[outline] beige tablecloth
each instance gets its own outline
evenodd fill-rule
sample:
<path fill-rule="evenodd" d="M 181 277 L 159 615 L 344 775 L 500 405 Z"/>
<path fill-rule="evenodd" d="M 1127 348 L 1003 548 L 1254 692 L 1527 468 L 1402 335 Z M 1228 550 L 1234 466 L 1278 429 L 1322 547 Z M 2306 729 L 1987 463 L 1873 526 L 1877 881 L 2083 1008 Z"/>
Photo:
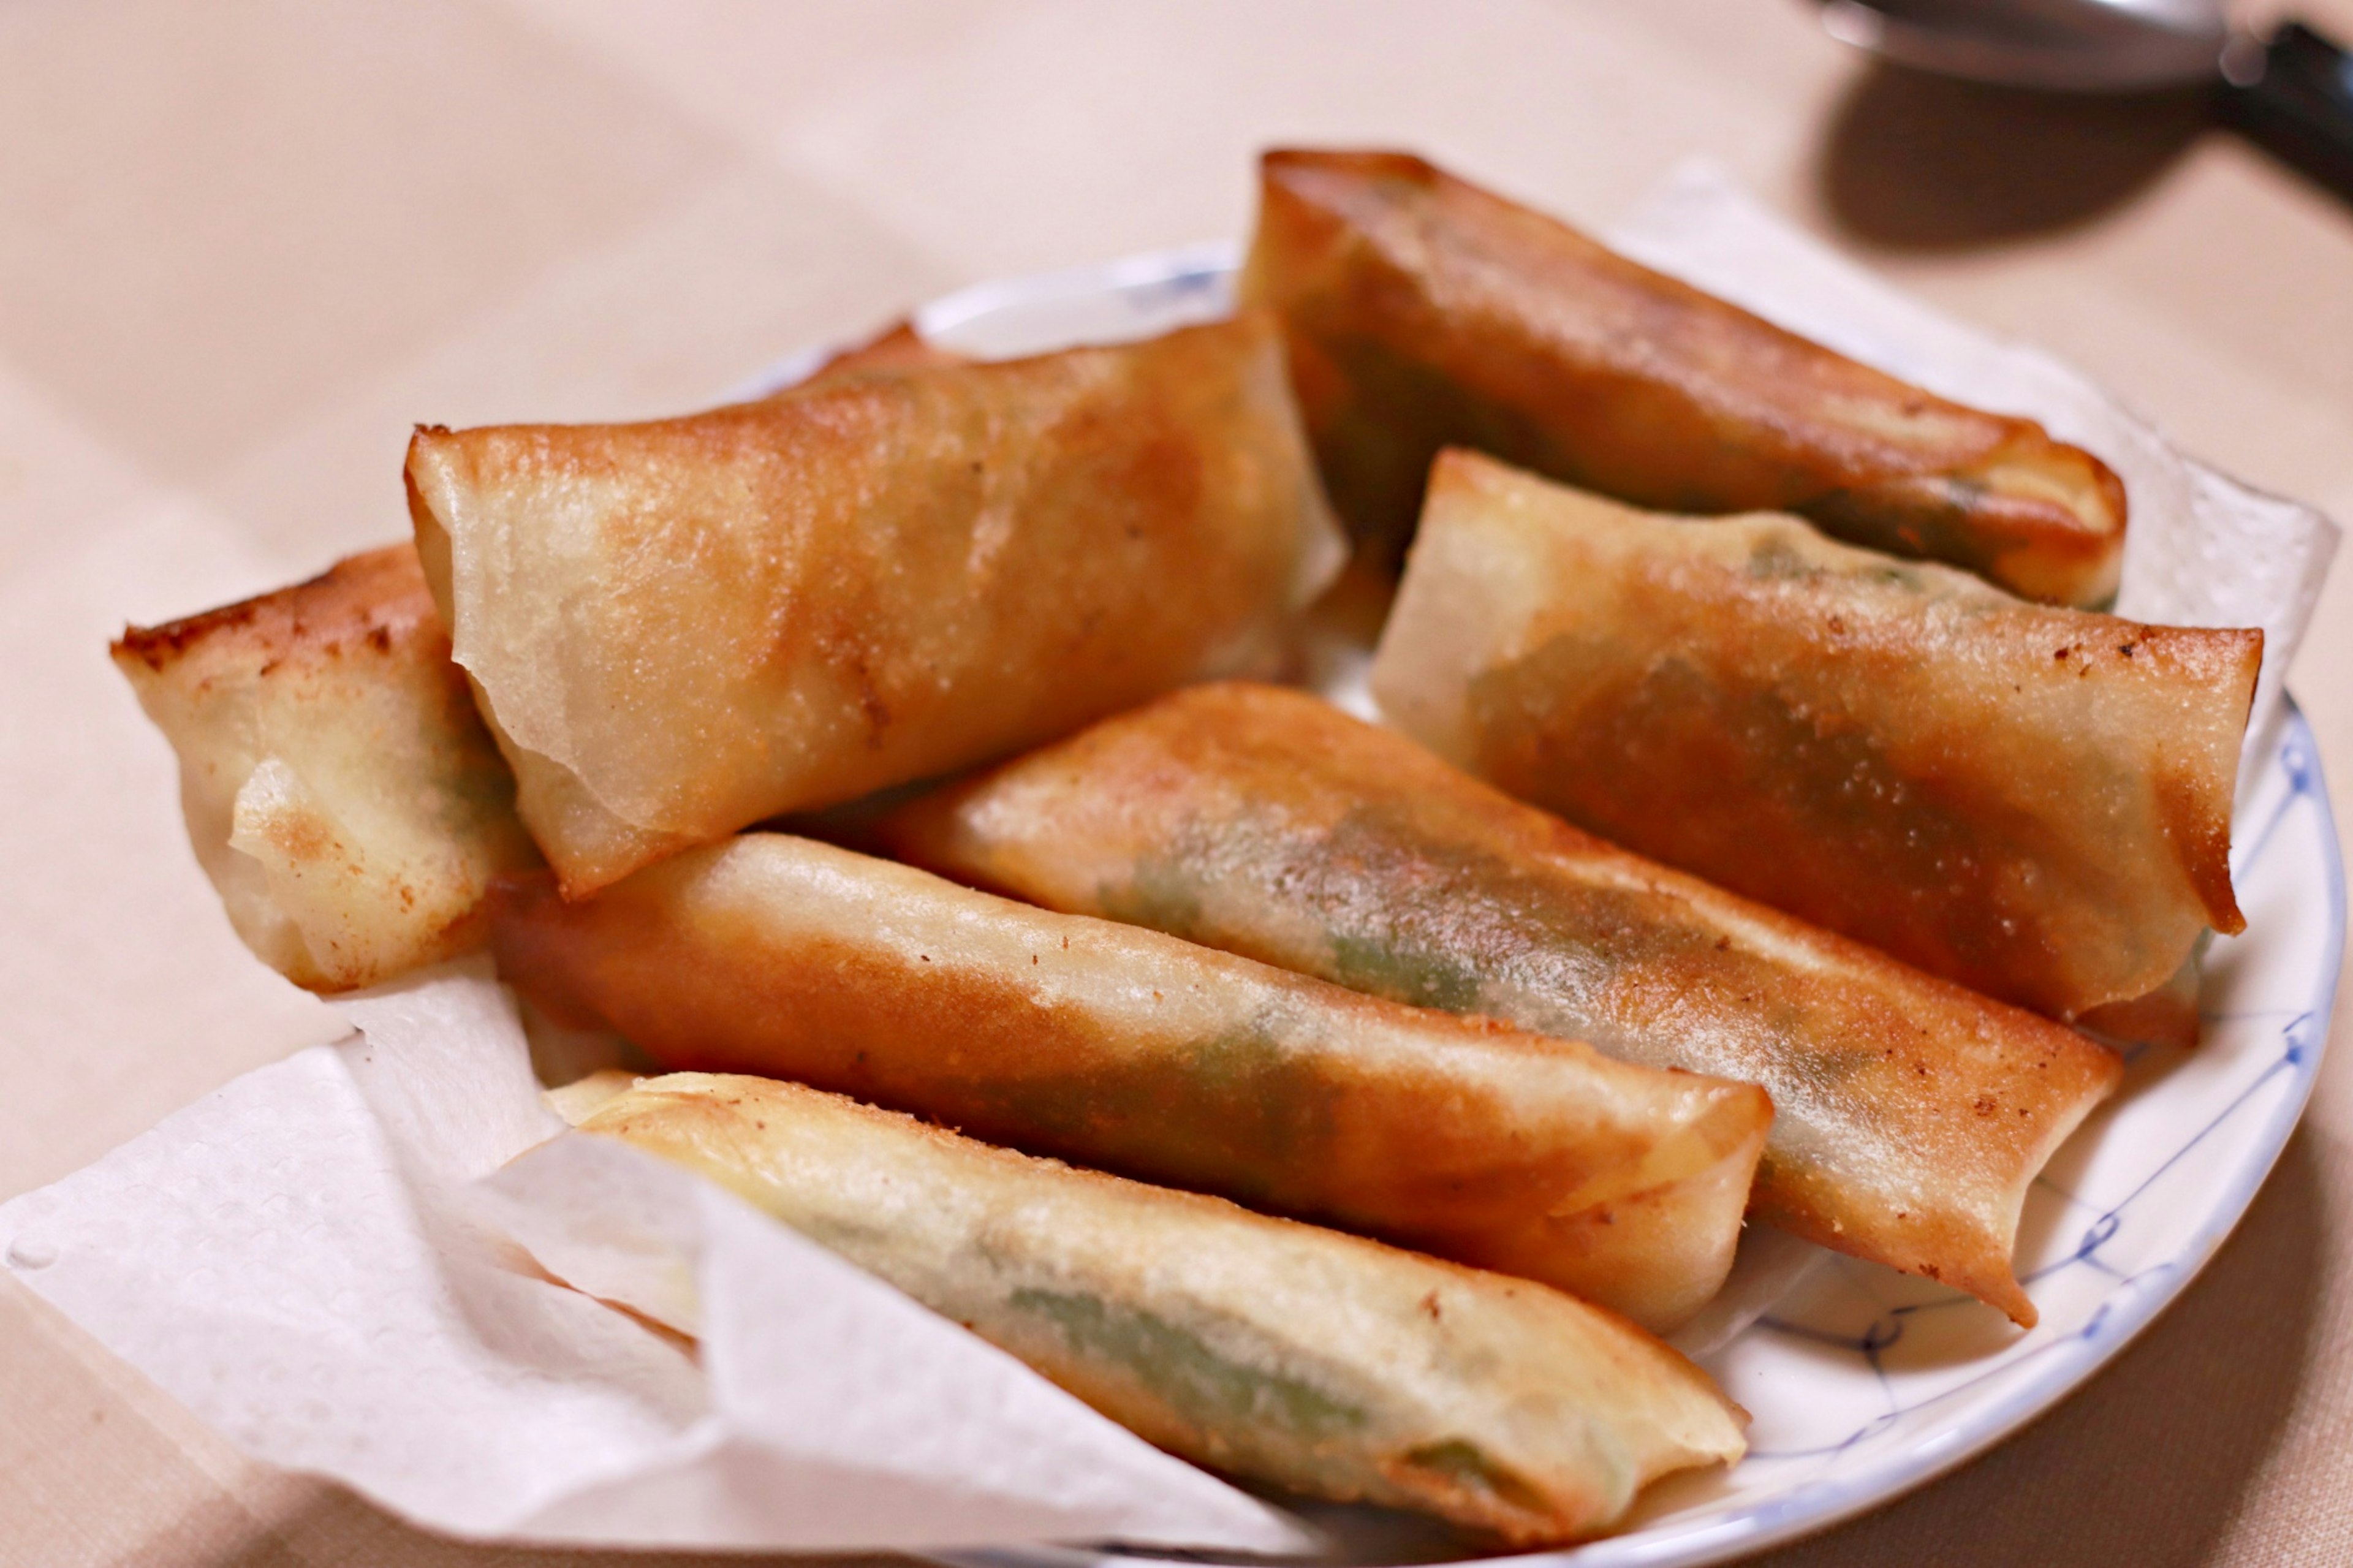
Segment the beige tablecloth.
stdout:
<path fill-rule="evenodd" d="M 406 0 L 398 5 L 16 0 L 0 9 L 0 853 L 7 891 L 0 953 L 0 1196 L 53 1179 L 240 1071 L 337 1032 L 327 1012 L 243 955 L 181 839 L 170 759 L 101 656 L 124 618 L 158 619 L 274 584 L 406 529 L 396 467 L 411 422 L 639 416 L 692 406 L 793 346 L 860 332 L 904 305 L 963 282 L 1242 231 L 1253 151 L 1270 142 L 1406 144 L 1573 218 L 1602 223 L 1683 155 L 1704 152 L 1839 246 L 1947 310 L 2058 350 L 2222 468 L 2353 520 L 2353 212 L 2199 123 L 2194 103 L 2044 103 L 1875 71 L 1828 42 L 1788 0 L 1507 0 L 1423 5 L 1232 0 L 677 5 L 663 0 Z M 2340 1563 L 2353 1561 L 2353 1040 L 2342 1026 L 2308 1119 L 2239 1234 L 2182 1301 L 2093 1385 L 1997 1453 L 1882 1513 L 1768 1560 L 1791 1564 Z M 11 1281 L 0 1279 L 0 1563 L 194 1565 L 659 1563 L 461 1547 L 423 1537 L 332 1488 L 254 1466 Z M 2353 571 L 2340 571 L 2293 681 L 2339 782 L 2353 781 Z M 2305 8 L 2353 34 L 2353 0 Z"/>

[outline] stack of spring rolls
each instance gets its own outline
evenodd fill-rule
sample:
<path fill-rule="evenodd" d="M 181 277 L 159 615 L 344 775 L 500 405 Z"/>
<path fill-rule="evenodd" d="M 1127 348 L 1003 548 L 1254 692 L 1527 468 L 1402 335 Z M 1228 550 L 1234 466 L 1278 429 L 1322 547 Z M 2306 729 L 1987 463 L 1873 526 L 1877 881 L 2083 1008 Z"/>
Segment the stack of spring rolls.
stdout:
<path fill-rule="evenodd" d="M 1514 1544 L 1606 1531 L 1658 1475 L 1739 1458 L 1745 1415 L 1660 1340 L 1719 1290 L 1746 1218 L 1957 1289 L 2031 1326 L 2011 1252 L 2028 1183 L 2121 1076 L 2117 1056 L 2082 1028 L 2194 1036 L 2196 952 L 2207 931 L 2236 931 L 2228 821 L 2261 634 L 2135 625 L 2097 612 L 2117 581 L 2126 497 L 2105 465 L 2025 419 L 1958 406 L 1829 353 L 1403 154 L 1271 153 L 1237 316 L 1144 342 L 978 364 L 897 331 L 774 397 L 647 425 L 417 430 L 405 472 L 415 537 L 274 595 L 121 637 L 114 658 L 179 753 L 189 832 L 238 932 L 265 963 L 322 992 L 372 984 L 489 943 L 505 979 L 556 1021 L 617 1031 L 669 1070 L 569 1090 L 576 1125 L 688 1165 L 859 1263 L 1176 1455 L 1294 1493 L 1420 1510 Z M 1403 568 L 1371 673 L 1385 728 L 1282 684 L 1298 621 L 1354 550 L 1364 571 Z"/>

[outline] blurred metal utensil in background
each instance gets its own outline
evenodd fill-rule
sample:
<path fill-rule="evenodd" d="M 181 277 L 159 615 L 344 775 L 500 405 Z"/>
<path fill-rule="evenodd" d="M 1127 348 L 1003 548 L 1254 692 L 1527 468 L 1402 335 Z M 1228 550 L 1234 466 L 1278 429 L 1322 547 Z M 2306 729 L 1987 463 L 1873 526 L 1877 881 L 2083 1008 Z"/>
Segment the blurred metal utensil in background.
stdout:
<path fill-rule="evenodd" d="M 2218 118 L 2338 194 L 2353 200 L 2353 56 L 2306 25 L 2287 22 L 2263 39 L 2232 26 L 2221 0 L 1823 0 L 1820 14 L 1824 28 L 1838 39 L 1912 68 L 2005 86 L 2068 92 L 2126 93 L 2209 84 Z"/>

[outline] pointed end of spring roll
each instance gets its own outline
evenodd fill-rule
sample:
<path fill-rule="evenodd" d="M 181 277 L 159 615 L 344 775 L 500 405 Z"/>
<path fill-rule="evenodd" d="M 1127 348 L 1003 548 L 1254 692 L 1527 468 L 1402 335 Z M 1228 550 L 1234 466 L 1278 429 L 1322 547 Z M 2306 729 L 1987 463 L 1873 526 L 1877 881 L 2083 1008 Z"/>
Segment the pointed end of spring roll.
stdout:
<path fill-rule="evenodd" d="M 192 845 L 239 936 L 255 954 L 297 984 L 323 993 L 370 985 L 475 948 L 484 933 L 480 902 L 491 875 L 537 859 L 513 813 L 512 786 L 448 658 L 448 640 L 406 545 L 353 555 L 311 581 L 160 626 L 127 628 L 111 650 L 145 711 L 171 742 L 180 763 L 183 805 Z"/>
<path fill-rule="evenodd" d="M 2242 743 L 2257 689 L 2264 647 L 2264 634 L 2261 628 L 2147 627 L 2155 658 L 2178 664 L 2203 684 L 2230 692 L 2239 700 L 2225 708 L 2236 723 L 2206 723 L 2202 739 L 2203 771 L 2191 764 L 2159 786 L 2168 829 L 2185 870 L 2203 903 L 2212 930 L 2227 936 L 2243 932 L 2247 922 L 2237 902 L 2230 864 L 2231 807 L 2235 799 Z"/>
<path fill-rule="evenodd" d="M 2050 1156 L 2089 1112 L 2112 1094 L 2123 1070 L 2120 1058 L 2111 1058 L 2115 1071 L 2105 1086 L 2082 1097 L 2075 1118 L 2048 1139 L 2041 1156 L 2030 1162 L 2015 1186 L 2002 1194 L 2003 1213 L 1990 1229 L 2002 1239 L 1999 1251 L 1963 1237 L 1936 1248 L 1946 1260 L 1942 1267 L 1926 1261 L 1905 1270 L 1958 1289 L 2001 1312 L 2021 1331 L 2036 1328 L 2041 1313 L 2018 1276 L 2016 1247 L 2028 1191 Z"/>
<path fill-rule="evenodd" d="M 2123 1046 L 2153 1045 L 2179 1051 L 2196 1047 L 2201 1036 L 2201 963 L 2205 945 L 2202 942 L 2167 984 L 2135 998 L 2088 1008 L 2073 1021 L 2078 1028 Z"/>
<path fill-rule="evenodd" d="M 1946 1194 L 1926 1194 L 1919 1206 L 1873 1217 L 1866 1235 L 1850 1235 L 1837 1217 L 1848 1209 L 1834 1194 L 1810 1194 L 1808 1179 L 1792 1172 L 1761 1185 L 1754 1216 L 1835 1251 L 1864 1257 L 1963 1292 L 2000 1311 L 2021 1330 L 2036 1327 L 2040 1312 L 2019 1278 L 2015 1247 L 2031 1185 L 2059 1148 L 2121 1084 L 2124 1066 L 2119 1056 L 2069 1029 L 2035 1017 L 2054 1045 L 2014 1104 L 1990 1087 L 1969 1108 L 1978 1126 L 1923 1132 L 1928 1143 L 1950 1137 L 1954 1165 L 1978 1167 L 1975 1177 Z M 1989 1160 L 1989 1146 L 2006 1152 Z"/>
<path fill-rule="evenodd" d="M 1537 1236 L 1529 1237 L 1534 1266 L 1515 1268 L 1614 1310 L 1651 1332 L 1671 1334 L 1716 1295 L 1729 1273 L 1773 1118 L 1771 1096 L 1756 1085 L 1677 1073 L 1689 1081 L 1687 1116 L 1672 1136 L 1661 1142 L 1640 1175 L 1599 1199 L 1570 1198 L 1546 1218 Z"/>
<path fill-rule="evenodd" d="M 467 620 L 460 611 L 452 542 L 457 521 L 472 487 L 470 473 L 483 449 L 505 438 L 501 430 L 454 432 L 438 426 L 417 426 L 407 450 L 404 479 L 414 534 L 415 554 L 442 625 L 453 628 L 449 658 L 465 670 L 476 710 L 515 778 L 515 812 L 558 875 L 566 898 L 585 898 L 637 868 L 673 854 L 697 840 L 626 821 L 598 799 L 576 773 L 516 737 L 472 669 Z"/>
<path fill-rule="evenodd" d="M 2119 585 L 2127 519 L 2126 491 L 2116 474 L 2091 452 L 2052 439 L 2039 424 L 2018 419 L 2009 437 L 1983 459 L 1948 471 L 1892 479 L 1873 485 L 1833 491 L 1795 508 L 1829 532 L 1854 543 L 1904 556 L 1958 564 L 2026 600 L 2093 610 L 2112 604 Z"/>

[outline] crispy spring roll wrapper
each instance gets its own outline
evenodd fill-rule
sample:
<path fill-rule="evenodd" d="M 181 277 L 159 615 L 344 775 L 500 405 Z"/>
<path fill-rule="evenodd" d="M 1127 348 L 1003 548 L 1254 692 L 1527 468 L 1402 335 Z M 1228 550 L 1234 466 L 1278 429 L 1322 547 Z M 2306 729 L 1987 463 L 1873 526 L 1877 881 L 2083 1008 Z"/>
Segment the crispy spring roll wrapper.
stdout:
<path fill-rule="evenodd" d="M 1597 840 L 1466 775 L 1409 741 L 1293 689 L 1229 683 L 1187 689 L 903 807 L 877 830 L 894 852 L 949 875 L 1063 910 L 1124 920 L 1399 1001 L 1494 1016 L 1546 1035 L 1586 1040 L 1620 1058 L 1758 1083 L 1771 1094 L 1776 1110 L 1750 1212 L 1826 1246 L 1957 1286 L 2031 1325 L 2035 1310 L 2012 1275 L 2012 1245 L 2027 1185 L 2058 1145 L 2119 1079 L 2118 1058 L 2069 1029 L 1926 975 L 1862 946 Z"/>
<path fill-rule="evenodd" d="M 560 1021 L 617 1030 L 669 1067 L 782 1076 L 936 1119 L 983 1138 L 1329 1223 L 1560 1287 L 1658 1329 L 1678 1324 L 1715 1292 L 1727 1270 L 1772 1108 L 1756 1087 L 1620 1063 L 1579 1045 L 1393 1003 L 1128 925 L 1050 912 L 957 886 L 923 871 L 786 835 L 755 834 L 680 856 L 586 900 L 565 901 L 544 875 L 501 884 L 493 935 L 501 973 Z"/>
<path fill-rule="evenodd" d="M 514 784 L 477 710 L 410 542 L 350 557 L 316 580 L 156 627 L 130 627 L 111 650 L 145 710 L 174 746 L 181 766 L 184 809 L 195 849 L 240 937 L 258 956 L 298 984 L 325 992 L 373 985 L 478 947 L 488 933 L 481 904 L 493 874 L 541 863 L 514 810 Z M 959 361 L 902 323 L 827 362 L 816 376 Z"/>
<path fill-rule="evenodd" d="M 1255 314 L 1141 342 L 993 364 L 872 363 L 754 403 L 647 425 L 419 429 L 406 468 L 420 556 L 485 714 L 518 777 L 521 815 L 575 898 L 661 858 L 782 812 L 821 806 L 1019 749 L 1185 682 L 1263 666 L 1278 648 L 1283 619 L 1325 583 L 1342 553 L 1288 390 L 1276 328 Z"/>
<path fill-rule="evenodd" d="M 705 1176 L 1016 1357 L 1099 1411 L 1179 1458 L 1300 1494 L 1417 1510 L 1525 1547 L 1573 1540 L 1609 1527 L 1654 1477 L 1742 1457 L 1746 1415 L 1687 1360 L 1616 1317 L 1536 1284 L 1456 1266 L 1207 1198 L 1030 1158 L 831 1094 L 758 1078 L 680 1074 L 641 1081 L 588 1113 L 582 1131 L 623 1140 Z"/>
<path fill-rule="evenodd" d="M 1394 563 L 1415 527 L 1430 458 L 1446 445 L 1477 447 L 1547 475 L 1649 506 L 1703 514 L 1771 509 L 1802 511 L 1832 533 L 1875 548 L 1962 565 L 2031 598 L 2085 606 L 2108 602 L 2117 586 L 2126 509 L 2121 482 L 2094 456 L 2052 439 L 2038 423 L 1957 405 L 1788 332 L 1742 310 L 1612 253 L 1568 226 L 1453 178 L 1419 158 L 1396 153 L 1274 152 L 1263 159 L 1260 222 L 1242 279 L 1242 298 L 1282 312 L 1303 407 L 1335 505 L 1376 554 Z"/>
<path fill-rule="evenodd" d="M 1995 996 L 2064 1019 L 2166 986 L 2207 929 L 2242 931 L 2228 865 L 2232 791 L 2262 647 L 2261 631 L 2147 626 L 2099 614 L 2026 605 L 1961 573 L 1836 544 L 1793 518 L 1764 515 L 1704 521 L 1643 513 L 1455 451 L 1439 461 L 1421 529 L 1370 679 L 1390 721 L 1450 760 L 1592 832 Z"/>
<path fill-rule="evenodd" d="M 294 983 L 320 992 L 366 986 L 480 945 L 487 927 L 482 904 L 493 875 L 539 863 L 513 810 L 514 783 L 479 719 L 413 551 L 406 544 L 349 558 L 313 581 L 160 626 L 128 628 L 111 652 L 179 760 L 184 810 L 193 847 L 240 938 L 261 959 Z"/>
<path fill-rule="evenodd" d="M 2196 1047 L 2202 1035 L 2200 953 L 2195 952 L 2165 984 L 2141 996 L 2087 1009 L 2074 1020 L 2077 1026 L 2124 1046 L 2145 1044 L 2184 1049 Z"/>

